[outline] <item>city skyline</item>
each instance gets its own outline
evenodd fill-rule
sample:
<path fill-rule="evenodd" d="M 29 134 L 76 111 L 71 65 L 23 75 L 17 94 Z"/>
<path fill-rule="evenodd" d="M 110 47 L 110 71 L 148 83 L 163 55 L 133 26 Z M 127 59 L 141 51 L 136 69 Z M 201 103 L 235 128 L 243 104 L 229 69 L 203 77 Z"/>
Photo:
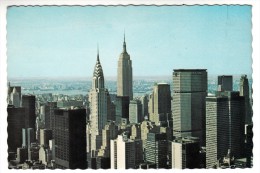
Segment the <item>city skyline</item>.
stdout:
<path fill-rule="evenodd" d="M 8 84 L 8 133 L 15 138 L 8 138 L 8 168 L 27 169 L 72 169 L 77 168 L 106 169 L 113 168 L 134 169 L 163 168 L 167 169 L 178 168 L 251 168 L 253 159 L 253 131 L 250 90 L 247 75 L 241 75 L 238 89 L 236 80 L 228 74 L 251 74 L 248 62 L 245 57 L 251 58 L 251 24 L 247 18 L 251 18 L 251 6 L 215 6 L 193 6 L 189 8 L 185 6 L 178 6 L 146 7 L 142 6 L 125 8 L 125 13 L 116 18 L 124 7 L 101 7 L 97 8 L 85 7 L 79 10 L 75 7 L 68 8 L 63 6 L 58 10 L 54 7 L 40 9 L 41 20 L 34 21 L 38 16 L 31 16 L 35 9 L 21 9 L 9 8 L 7 18 L 11 16 L 14 22 L 6 26 L 7 30 L 11 30 L 11 39 L 7 34 L 8 45 L 8 76 L 42 77 L 47 74 L 51 77 L 60 75 L 64 77 L 68 75 L 88 76 L 88 69 L 93 74 L 92 86 L 87 95 L 77 95 L 71 96 L 60 94 L 56 95 L 51 92 L 47 94 L 34 95 L 21 93 L 25 87 Z M 98 45 L 93 72 L 92 59 L 92 41 L 98 38 L 105 42 L 114 37 L 113 42 L 117 42 L 117 37 L 120 27 L 130 23 L 128 30 L 133 31 L 133 26 L 140 35 L 130 35 L 129 42 L 126 36 L 124 27 L 123 40 L 123 47 L 118 52 L 119 47 L 113 48 L 117 43 L 106 44 L 109 50 L 103 57 L 108 57 L 116 52 L 120 53 L 118 63 L 118 69 L 109 58 L 102 61 L 101 52 Z M 141 82 L 143 87 L 133 89 L 133 73 L 155 75 L 172 74 L 171 84 L 159 82 L 153 86 L 152 93 L 147 95 L 143 91 L 152 89 L 149 83 Z M 106 88 L 104 74 L 113 74 L 117 69 L 117 94 L 110 88 Z M 72 90 L 76 88 L 83 91 L 79 84 L 72 83 L 71 87 L 63 84 L 53 87 L 53 91 L 67 89 Z M 27 21 L 28 26 L 22 26 L 18 32 L 12 34 L 12 29 L 19 27 L 19 19 L 14 17 L 20 13 L 22 21 Z M 212 74 L 218 74 L 218 82 L 208 82 L 208 69 L 214 70 Z M 213 97 L 226 99 L 224 105 L 210 102 Z M 212 127 L 221 126 L 227 127 L 224 136 L 220 130 Z M 43 21 L 54 12 L 52 8 L 56 9 L 54 19 Z M 22 138 L 15 139 L 16 131 L 22 132 Z M 221 150 L 222 155 L 214 155 L 214 151 L 220 152 L 219 146 L 223 146 Z M 87 26 L 81 19 L 83 13 L 87 19 Z M 132 97 L 135 92 L 140 91 L 141 97 Z M 243 19 L 237 21 L 239 15 L 238 11 L 243 13 Z M 227 118 L 229 123 L 224 124 L 218 121 Z M 43 134 L 42 129 L 51 129 L 50 133 Z M 42 90 L 40 86 L 32 85 L 35 90 Z M 100 31 L 106 32 L 109 36 L 99 35 Z M 29 57 L 20 61 L 15 57 Z M 213 88 L 213 93 L 209 93 L 207 88 Z M 210 114 L 214 115 L 217 121 L 211 118 Z M 74 15 L 71 21 L 71 9 Z M 225 146 L 220 142 L 227 137 L 224 141 Z M 14 37 L 19 37 L 15 43 Z M 132 52 L 138 56 L 134 58 Z M 101 8 L 106 9 L 100 13 Z M 83 53 L 87 47 L 88 52 Z M 139 33 L 145 30 L 145 34 Z M 105 73 L 105 67 L 109 72 Z M 74 143 L 79 144 L 75 148 Z M 83 118 L 78 119 L 75 115 Z M 21 121 L 16 121 L 21 117 Z M 207 123 L 212 120 L 212 124 Z"/>
<path fill-rule="evenodd" d="M 52 7 L 12 7 L 8 9 L 7 22 L 8 71 L 8 78 L 31 77 L 77 77 L 91 76 L 96 59 L 96 45 L 99 44 L 100 60 L 103 65 L 104 77 L 116 76 L 116 69 L 117 59 L 122 49 L 123 36 L 125 29 L 127 46 L 133 63 L 133 76 L 156 76 L 171 75 L 173 69 L 186 68 L 199 68 L 208 69 L 209 74 L 252 74 L 251 45 L 251 6 L 166 6 L 156 7 L 152 6 L 124 7 L 120 6 L 116 7 Z M 235 62 L 244 66 L 234 65 L 228 68 L 224 65 Z M 149 59 L 149 66 L 144 68 L 142 64 L 146 64 Z"/>

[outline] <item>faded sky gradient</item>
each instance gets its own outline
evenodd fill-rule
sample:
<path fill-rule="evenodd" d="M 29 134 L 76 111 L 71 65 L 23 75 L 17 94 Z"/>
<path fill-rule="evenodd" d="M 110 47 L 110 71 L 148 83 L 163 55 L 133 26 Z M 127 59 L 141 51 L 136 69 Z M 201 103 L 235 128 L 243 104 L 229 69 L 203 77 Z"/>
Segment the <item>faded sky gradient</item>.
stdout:
<path fill-rule="evenodd" d="M 134 76 L 171 76 L 173 69 L 184 68 L 207 68 L 209 74 L 252 74 L 251 66 L 252 62 L 251 55 L 252 51 L 251 18 L 251 6 L 163 6 L 159 7 L 151 6 L 129 6 L 105 7 L 101 6 L 95 7 L 81 7 L 77 6 L 69 7 L 43 6 L 45 7 L 9 7 L 7 15 L 7 37 L 8 77 L 91 77 L 95 66 L 98 43 L 101 63 L 103 67 L 104 76 L 117 76 L 117 60 L 122 50 L 124 29 L 126 34 L 127 51 L 131 55 Z"/>

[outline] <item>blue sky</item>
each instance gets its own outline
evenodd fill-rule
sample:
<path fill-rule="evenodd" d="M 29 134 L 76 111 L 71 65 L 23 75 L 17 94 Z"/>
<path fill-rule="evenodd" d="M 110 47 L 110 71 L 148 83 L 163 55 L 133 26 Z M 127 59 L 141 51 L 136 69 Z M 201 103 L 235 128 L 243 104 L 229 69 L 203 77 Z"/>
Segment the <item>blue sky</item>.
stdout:
<path fill-rule="evenodd" d="M 170 76 L 173 69 L 186 68 L 199 68 L 208 69 L 208 74 L 252 74 L 251 66 L 252 62 L 251 55 L 252 51 L 251 18 L 251 6 L 163 6 L 159 7 L 147 6 L 90 7 L 69 6 L 57 7 L 46 6 L 44 7 L 9 7 L 7 15 L 7 37 L 8 77 L 88 77 L 92 76 L 96 60 L 97 44 L 99 44 L 100 58 L 105 76 L 117 76 L 117 60 L 122 50 L 124 30 L 126 34 L 127 49 L 131 57 L 134 76 Z"/>

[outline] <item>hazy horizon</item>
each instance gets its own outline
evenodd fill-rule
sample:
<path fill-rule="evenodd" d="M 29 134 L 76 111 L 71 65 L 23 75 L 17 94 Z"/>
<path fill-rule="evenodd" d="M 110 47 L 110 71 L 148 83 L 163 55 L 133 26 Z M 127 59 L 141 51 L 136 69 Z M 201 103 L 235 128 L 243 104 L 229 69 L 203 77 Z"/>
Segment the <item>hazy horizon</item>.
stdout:
<path fill-rule="evenodd" d="M 53 76 L 51 77 L 8 77 L 8 80 L 27 80 L 25 79 L 31 80 L 35 79 L 36 80 L 42 79 L 59 80 L 92 80 L 92 76 L 63 76 L 61 77 L 57 76 Z M 172 79 L 172 76 L 170 75 L 159 75 L 157 76 L 133 76 L 134 80 L 142 79 L 146 79 L 147 78 L 149 80 L 161 78 L 159 79 Z M 212 74 L 208 74 L 208 78 L 211 78 L 223 75 L 232 75 L 234 79 L 235 78 L 240 78 L 241 76 L 242 75 L 247 75 L 248 79 L 252 79 L 252 74 Z M 117 76 L 105 76 L 105 80 L 117 80 Z"/>

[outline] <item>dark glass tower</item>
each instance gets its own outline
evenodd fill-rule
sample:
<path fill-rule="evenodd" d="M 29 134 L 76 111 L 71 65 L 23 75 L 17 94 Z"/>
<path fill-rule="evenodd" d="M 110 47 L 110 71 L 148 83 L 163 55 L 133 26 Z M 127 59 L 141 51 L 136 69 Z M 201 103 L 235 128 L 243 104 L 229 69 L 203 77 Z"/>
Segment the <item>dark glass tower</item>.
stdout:
<path fill-rule="evenodd" d="M 63 109 L 54 109 L 55 125 L 54 129 L 55 151 L 55 162 L 56 168 L 67 169 L 86 169 L 87 165 L 86 158 L 86 109 L 71 109 L 67 110 Z"/>
<path fill-rule="evenodd" d="M 121 122 L 122 117 L 123 119 L 127 119 L 129 122 L 129 105 L 130 101 L 128 96 L 117 96 L 116 99 L 115 103 L 116 107 L 116 123 L 118 124 L 122 123 Z"/>
<path fill-rule="evenodd" d="M 249 84 L 248 80 L 247 75 L 242 75 L 240 79 L 240 96 L 244 96 L 245 98 L 245 123 L 248 124 L 252 124 L 252 107 L 250 102 L 249 91 Z"/>
<path fill-rule="evenodd" d="M 218 76 L 218 91 L 233 91 L 233 76 L 231 75 L 221 75 L 223 76 Z"/>
<path fill-rule="evenodd" d="M 8 116 L 7 117 L 8 126 L 7 129 L 8 137 L 7 141 L 8 145 L 8 152 L 16 152 L 17 148 L 22 146 L 22 130 L 25 126 L 25 109 L 23 108 L 16 108 L 12 106 L 9 106 L 7 109 Z"/>
<path fill-rule="evenodd" d="M 35 96 L 33 95 L 22 95 L 22 107 L 26 108 L 25 109 L 25 128 L 33 128 L 35 130 L 36 119 L 35 106 Z"/>

